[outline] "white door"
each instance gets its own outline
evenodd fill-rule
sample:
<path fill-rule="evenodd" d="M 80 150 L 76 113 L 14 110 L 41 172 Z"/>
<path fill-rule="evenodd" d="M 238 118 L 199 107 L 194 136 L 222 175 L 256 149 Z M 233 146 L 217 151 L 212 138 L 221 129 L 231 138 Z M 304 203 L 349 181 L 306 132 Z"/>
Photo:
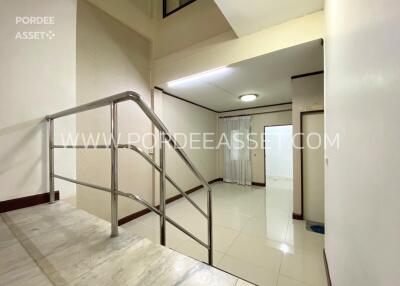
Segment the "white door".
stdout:
<path fill-rule="evenodd" d="M 324 117 L 323 113 L 310 113 L 302 115 L 303 145 L 303 158 L 302 162 L 303 174 L 303 191 L 304 213 L 304 219 L 320 223 L 324 223 Z"/>

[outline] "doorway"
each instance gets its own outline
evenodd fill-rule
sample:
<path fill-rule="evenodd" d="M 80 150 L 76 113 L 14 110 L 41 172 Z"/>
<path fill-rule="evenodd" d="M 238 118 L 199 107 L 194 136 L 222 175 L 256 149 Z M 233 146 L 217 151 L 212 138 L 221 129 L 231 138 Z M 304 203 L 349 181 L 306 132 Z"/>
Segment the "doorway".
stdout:
<path fill-rule="evenodd" d="M 292 125 L 280 125 L 278 126 L 267 126 L 264 128 L 265 144 L 265 157 L 264 155 L 265 168 L 264 172 L 266 185 L 265 193 L 265 209 L 266 237 L 271 240 L 278 241 L 285 241 L 286 237 L 287 222 L 293 211 L 293 158 L 292 135 Z"/>
<path fill-rule="evenodd" d="M 264 135 L 265 133 L 265 181 L 267 185 L 272 180 L 293 180 L 293 160 L 292 129 L 292 125 L 280 125 L 278 126 L 265 126 Z"/>

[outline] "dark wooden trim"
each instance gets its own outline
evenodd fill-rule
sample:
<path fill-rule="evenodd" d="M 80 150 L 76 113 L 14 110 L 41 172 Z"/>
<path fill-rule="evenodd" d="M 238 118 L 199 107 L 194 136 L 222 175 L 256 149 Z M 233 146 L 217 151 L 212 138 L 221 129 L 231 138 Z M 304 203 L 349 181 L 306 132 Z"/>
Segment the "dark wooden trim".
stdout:
<path fill-rule="evenodd" d="M 216 113 L 223 113 L 239 111 L 255 109 L 270 107 L 293 104 L 291 103 L 293 102 L 288 102 L 275 104 L 267 105 L 252 107 L 243 108 L 230 110 L 222 111 L 215 110 L 211 108 L 201 105 L 186 99 L 182 98 L 164 90 L 164 89 L 157 86 L 153 88 L 156 89 L 162 92 L 167 95 L 179 100 L 181 100 L 185 102 L 205 109 Z M 269 111 L 256 113 L 244 114 L 228 116 L 221 116 L 218 118 L 223 118 L 236 117 L 252 115 L 271 113 L 287 111 L 291 111 L 293 109 L 289 108 L 291 109 Z"/>
<path fill-rule="evenodd" d="M 292 130 L 293 128 L 293 124 L 278 124 L 274 125 L 266 125 L 264 126 L 263 135 L 263 140 L 264 158 L 264 181 L 266 186 L 266 152 L 265 139 L 266 132 L 265 132 L 267 127 L 271 127 L 286 126 L 292 126 Z"/>
<path fill-rule="evenodd" d="M 282 102 L 284 103 L 279 103 L 275 104 L 265 105 L 252 107 L 242 108 L 230 110 L 222 111 L 218 111 L 218 113 L 234 112 L 236 111 L 249 110 L 253 109 L 262 108 L 278 106 L 292 104 L 292 102 Z"/>
<path fill-rule="evenodd" d="M 192 3 L 196 1 L 197 0 L 193 0 L 189 1 L 186 3 L 169 12 L 167 12 L 167 0 L 163 0 L 163 18 L 165 18 L 170 15 L 178 11 Z"/>
<path fill-rule="evenodd" d="M 223 181 L 223 178 L 217 178 L 208 182 L 210 183 L 208 184 L 213 184 L 214 183 Z"/>
<path fill-rule="evenodd" d="M 324 113 L 324 110 L 320 109 L 321 110 L 316 110 L 306 111 L 300 112 L 300 159 L 301 187 L 301 216 L 303 220 L 304 214 L 304 193 L 303 174 L 303 151 L 304 147 L 303 140 L 304 139 L 303 132 L 303 116 L 309 114 L 313 114 Z"/>
<path fill-rule="evenodd" d="M 325 247 L 323 250 L 324 263 L 326 272 L 327 282 L 328 286 L 332 286 L 332 283 L 330 275 L 329 267 L 326 254 Z"/>
<path fill-rule="evenodd" d="M 171 203 L 183 197 L 183 195 L 179 194 L 177 195 L 167 199 L 166 201 L 166 205 L 167 204 Z M 192 188 L 185 192 L 186 194 L 190 194 L 194 192 L 203 188 L 203 187 L 204 186 L 200 185 L 198 186 L 197 186 L 193 188 Z"/>
<path fill-rule="evenodd" d="M 172 94 L 159 87 L 155 86 L 154 88 L 162 92 L 167 95 L 172 97 L 183 101 L 194 105 L 208 110 L 213 112 L 218 113 L 218 111 L 212 109 L 204 106 L 182 98 Z"/>
<path fill-rule="evenodd" d="M 142 210 L 134 213 L 122 218 L 118 220 L 118 225 L 122 225 L 142 216 L 143 216 L 151 212 L 149 209 L 144 209 Z M 166 204 L 168 204 L 173 202 L 183 197 L 183 195 L 179 194 L 178 195 L 171 197 L 166 200 Z M 204 186 L 200 185 L 186 191 L 185 193 L 188 194 L 192 193 L 203 188 L 203 187 Z M 224 180 L 221 178 L 217 178 L 208 182 L 210 184 Z M 156 206 L 156 208 L 159 209 L 159 205 Z"/>
<path fill-rule="evenodd" d="M 303 216 L 304 215 L 300 214 L 293 213 L 292 216 L 293 219 L 298 220 L 303 220 Z"/>
<path fill-rule="evenodd" d="M 292 80 L 295 79 L 306 77 L 312 76 L 320 74 L 323 74 L 324 72 L 322 69 L 321 71 L 317 71 L 308 73 L 300 74 L 292 76 L 291 77 Z"/>
<path fill-rule="evenodd" d="M 281 109 L 283 110 L 270 111 L 254 113 L 244 114 L 237 115 L 223 116 L 219 116 L 219 118 L 231 118 L 236 117 L 249 116 L 263 114 L 275 113 L 282 112 L 292 111 L 292 109 Z"/>
<path fill-rule="evenodd" d="M 29 207 L 37 205 L 42 204 L 48 203 L 50 200 L 49 193 L 41 193 L 43 194 L 38 194 L 30 196 L 13 199 L 0 202 L 0 213 L 2 213 L 15 210 Z M 55 200 L 59 200 L 60 196 L 59 195 L 59 191 L 55 191 Z"/>
<path fill-rule="evenodd" d="M 252 185 L 257 186 L 262 186 L 260 187 L 265 186 L 266 186 L 266 185 L 265 181 L 264 183 L 256 182 L 252 182 Z"/>
<path fill-rule="evenodd" d="M 136 212 L 132 214 L 122 218 L 118 220 L 118 225 L 122 225 L 138 218 L 147 214 L 151 212 L 150 210 L 146 208 L 140 211 Z"/>

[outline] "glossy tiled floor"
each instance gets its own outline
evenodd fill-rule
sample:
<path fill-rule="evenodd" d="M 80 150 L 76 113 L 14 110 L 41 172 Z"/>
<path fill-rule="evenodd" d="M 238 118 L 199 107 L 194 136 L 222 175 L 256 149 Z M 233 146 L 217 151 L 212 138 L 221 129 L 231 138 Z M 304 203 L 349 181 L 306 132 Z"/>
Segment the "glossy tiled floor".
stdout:
<path fill-rule="evenodd" d="M 324 241 L 323 236 L 306 230 L 304 222 L 292 220 L 292 181 L 284 180 L 270 181 L 267 188 L 259 187 L 245 187 L 232 184 L 218 183 L 213 185 L 214 221 L 214 254 L 215 266 L 259 285 L 276 286 L 326 286 L 326 279 L 323 261 L 323 249 Z M 206 220 L 189 203 L 181 199 L 167 206 L 167 214 L 206 242 Z M 180 252 L 203 261 L 207 261 L 207 254 L 205 249 L 170 225 L 167 226 L 167 246 Z M 159 242 L 159 221 L 157 215 L 149 214 L 122 226 L 155 242 Z M 206 202 L 206 192 L 198 191 L 190 195 L 205 210 Z"/>

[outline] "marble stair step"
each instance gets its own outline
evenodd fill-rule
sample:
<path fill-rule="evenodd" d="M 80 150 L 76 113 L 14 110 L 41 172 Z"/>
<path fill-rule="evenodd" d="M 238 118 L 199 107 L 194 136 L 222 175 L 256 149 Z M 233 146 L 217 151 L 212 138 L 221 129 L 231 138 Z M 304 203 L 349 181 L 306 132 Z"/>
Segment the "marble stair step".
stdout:
<path fill-rule="evenodd" d="M 120 228 L 120 235 L 115 238 L 110 238 L 110 227 L 109 223 L 86 212 L 75 208 L 64 202 L 58 202 L 52 205 L 47 204 L 1 214 L 0 235 L 0 285 L 178 285 L 224 285 L 229 286 L 244 285 L 242 281 L 236 277 L 174 251 Z"/>

